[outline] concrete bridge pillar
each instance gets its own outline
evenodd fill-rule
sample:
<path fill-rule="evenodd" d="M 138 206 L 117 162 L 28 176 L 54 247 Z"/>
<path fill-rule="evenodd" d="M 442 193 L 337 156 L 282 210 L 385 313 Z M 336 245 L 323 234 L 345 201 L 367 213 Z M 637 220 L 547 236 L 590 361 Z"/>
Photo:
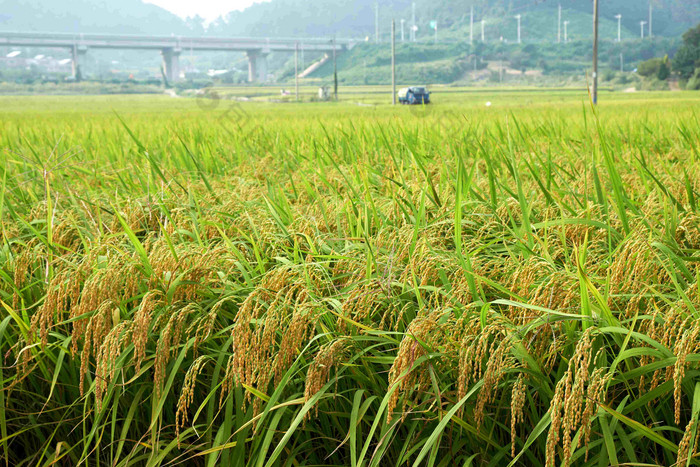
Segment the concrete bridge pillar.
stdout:
<path fill-rule="evenodd" d="M 249 50 L 247 54 L 249 62 L 249 74 L 248 81 L 252 83 L 255 82 L 263 82 L 267 81 L 267 56 L 269 52 L 258 50 Z"/>
<path fill-rule="evenodd" d="M 181 49 L 171 48 L 162 49 L 163 65 L 163 69 L 165 77 L 169 83 L 174 83 L 180 80 L 180 73 L 179 58 L 181 53 Z"/>
<path fill-rule="evenodd" d="M 81 81 L 83 77 L 85 57 L 87 54 L 88 49 L 84 46 L 74 45 L 72 52 L 72 75 L 75 81 Z"/>

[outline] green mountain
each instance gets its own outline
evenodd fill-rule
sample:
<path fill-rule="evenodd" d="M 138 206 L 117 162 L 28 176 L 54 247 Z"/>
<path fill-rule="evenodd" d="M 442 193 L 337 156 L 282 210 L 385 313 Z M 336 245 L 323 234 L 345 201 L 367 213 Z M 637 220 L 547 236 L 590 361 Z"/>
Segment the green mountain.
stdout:
<path fill-rule="evenodd" d="M 256 4 L 242 11 L 233 12 L 211 25 L 209 32 L 218 35 L 274 36 L 326 36 L 331 35 L 375 38 L 375 6 L 379 3 L 380 35 L 386 39 L 390 35 L 390 19 L 405 20 L 406 29 L 412 22 L 412 0 L 391 0 L 379 2 L 375 0 L 273 0 L 265 3 Z M 572 22 L 573 33 L 587 38 L 591 33 L 590 20 L 592 8 L 590 0 L 416 0 L 416 23 L 418 27 L 418 38 L 429 40 L 434 35 L 429 22 L 437 20 L 439 32 L 456 30 L 468 31 L 470 10 L 473 5 L 475 12 L 477 35 L 480 35 L 480 19 L 487 20 L 487 36 L 492 39 L 514 36 L 515 24 L 514 15 L 522 14 L 523 38 L 532 41 L 551 39 L 557 32 L 557 6 L 561 3 L 563 10 L 563 20 L 582 17 L 587 26 L 580 28 Z M 653 23 L 654 34 L 668 37 L 679 36 L 700 19 L 700 2 L 685 0 L 652 0 L 654 12 Z M 648 0 L 602 0 L 601 5 L 601 17 L 614 25 L 615 36 L 618 28 L 615 15 L 621 14 L 625 34 L 630 37 L 640 34 L 640 22 L 648 19 Z"/>
<path fill-rule="evenodd" d="M 144 3 L 140 0 L 0 0 L 0 31 L 26 31 L 88 33 L 155 34 L 186 34 L 191 32 L 185 21 L 173 14 L 157 6 Z"/>
<path fill-rule="evenodd" d="M 493 71 L 496 63 L 503 63 L 513 71 L 559 75 L 583 76 L 591 64 L 592 1 L 585 0 L 415 0 L 417 43 L 408 42 L 409 28 L 413 23 L 413 0 L 272 0 L 229 15 L 210 25 L 208 34 L 268 37 L 276 36 L 351 37 L 362 41 L 352 51 L 341 55 L 338 60 L 341 81 L 348 83 L 384 84 L 390 80 L 390 58 L 388 46 L 392 18 L 397 21 L 398 50 L 397 70 L 399 82 L 416 82 L 445 83 L 475 79 L 474 66 Z M 640 40 L 640 22 L 649 20 L 649 0 L 602 0 L 600 13 L 601 63 L 603 70 L 633 70 L 639 62 L 656 56 L 673 55 L 681 44 L 680 35 L 700 20 L 700 2 L 684 0 L 652 0 L 654 40 Z M 332 78 L 333 64 L 327 62 L 308 76 L 326 83 Z M 291 79 L 294 73 L 290 63 L 276 71 L 279 80 Z M 474 12 L 474 46 L 469 46 L 471 8 Z M 617 14 L 622 15 L 621 43 L 616 42 L 618 31 Z M 374 39 L 378 4 L 380 44 Z M 521 44 L 517 44 L 517 14 L 521 17 Z M 557 44 L 559 34 L 568 36 L 568 43 Z M 481 19 L 485 21 L 484 44 L 481 40 Z M 403 20 L 405 43 L 400 40 L 401 20 Z M 562 8 L 561 32 L 558 25 L 559 4 Z M 432 25 L 437 22 L 437 43 Z M 649 36 L 648 24 L 644 26 L 644 36 Z M 319 58 L 307 55 L 307 63 Z M 478 75 L 488 80 L 487 72 Z"/>
<path fill-rule="evenodd" d="M 375 6 L 379 5 L 380 36 L 385 40 L 390 36 L 390 19 L 405 20 L 405 34 L 412 23 L 412 0 L 274 0 L 256 4 L 242 11 L 234 11 L 212 23 L 205 32 L 201 19 L 184 20 L 161 8 L 138 0 L 0 0 L 0 30 L 126 33 L 149 34 L 204 34 L 235 36 L 281 37 L 324 37 L 332 35 L 357 38 L 375 38 Z M 521 14 L 523 40 L 530 42 L 553 39 L 557 32 L 557 4 L 562 3 L 564 20 L 569 20 L 571 37 L 588 37 L 591 33 L 590 21 L 591 5 L 590 0 L 415 0 L 418 40 L 431 40 L 434 35 L 429 23 L 437 20 L 439 37 L 444 40 L 463 40 L 468 34 L 470 8 L 475 7 L 475 36 L 480 37 L 480 20 L 486 19 L 486 35 L 488 40 L 515 40 L 515 14 Z M 639 36 L 639 22 L 648 19 L 648 1 L 654 4 L 654 33 L 660 36 L 677 37 L 700 20 L 700 1 L 693 0 L 602 0 L 601 14 L 608 35 L 617 33 L 616 14 L 622 14 L 624 33 L 627 38 Z"/>

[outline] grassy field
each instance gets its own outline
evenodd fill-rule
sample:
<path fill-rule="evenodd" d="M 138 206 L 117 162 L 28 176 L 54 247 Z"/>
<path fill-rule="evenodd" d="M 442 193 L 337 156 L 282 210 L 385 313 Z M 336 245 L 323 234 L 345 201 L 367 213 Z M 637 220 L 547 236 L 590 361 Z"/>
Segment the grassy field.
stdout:
<path fill-rule="evenodd" d="M 700 214 L 699 94 L 604 93 L 594 113 L 584 90 L 435 93 L 432 107 L 388 107 L 382 94 L 345 90 L 341 103 L 294 104 L 138 96 L 0 98 L 0 451 L 4 465 L 200 465 L 204 466 L 399 465 L 697 465 L 700 407 Z"/>

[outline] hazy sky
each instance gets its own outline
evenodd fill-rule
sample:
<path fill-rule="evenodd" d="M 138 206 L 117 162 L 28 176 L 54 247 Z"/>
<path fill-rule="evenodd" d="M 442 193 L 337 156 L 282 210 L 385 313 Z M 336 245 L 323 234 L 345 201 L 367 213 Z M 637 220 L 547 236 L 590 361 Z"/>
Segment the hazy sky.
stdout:
<path fill-rule="evenodd" d="M 255 3 L 259 3 L 266 0 L 168 0 L 143 0 L 147 3 L 151 3 L 162 7 L 182 17 L 193 16 L 198 14 L 207 20 L 211 20 L 215 19 L 219 16 L 234 10 L 241 10 Z"/>

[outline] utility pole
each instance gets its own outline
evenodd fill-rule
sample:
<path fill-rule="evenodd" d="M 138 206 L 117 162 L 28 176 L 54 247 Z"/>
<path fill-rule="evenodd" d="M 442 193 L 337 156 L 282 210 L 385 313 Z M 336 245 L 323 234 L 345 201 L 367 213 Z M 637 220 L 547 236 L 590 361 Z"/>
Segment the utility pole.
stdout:
<path fill-rule="evenodd" d="M 403 19 L 401 19 L 401 41 L 402 43 L 405 42 L 404 30 L 404 26 L 405 20 Z"/>
<path fill-rule="evenodd" d="M 473 45 L 473 38 L 474 18 L 474 7 L 472 4 L 471 8 L 470 17 L 470 45 Z"/>
<path fill-rule="evenodd" d="M 517 43 L 520 44 L 521 42 L 521 15 L 519 14 L 515 16 L 515 17 L 517 21 Z"/>
<path fill-rule="evenodd" d="M 375 42 L 378 43 L 380 42 L 379 31 L 379 3 L 375 3 Z"/>
<path fill-rule="evenodd" d="M 649 24 L 649 37 L 652 38 L 653 36 L 652 23 L 653 25 L 653 7 L 652 0 L 650 0 L 649 3 L 649 20 L 648 18 Z"/>
<path fill-rule="evenodd" d="M 621 73 L 624 72 L 624 57 L 623 53 L 620 53 L 620 69 Z"/>
<path fill-rule="evenodd" d="M 338 99 L 338 79 L 337 70 L 336 49 L 336 40 L 334 35 L 333 40 L 333 54 L 334 76 L 334 97 L 337 102 Z"/>
<path fill-rule="evenodd" d="M 599 0 L 594 0 L 594 11 L 593 15 L 594 27 L 593 61 L 593 77 L 592 97 L 593 105 L 597 105 L 598 101 L 598 56 L 599 34 Z"/>
<path fill-rule="evenodd" d="M 569 21 L 564 21 L 564 42 L 567 43 L 568 41 L 568 24 L 571 22 Z"/>
<path fill-rule="evenodd" d="M 413 42 L 417 41 L 416 40 L 416 32 L 417 28 L 416 21 L 416 4 L 414 1 L 412 4 L 412 20 L 411 37 Z"/>
<path fill-rule="evenodd" d="M 482 19 L 481 22 L 481 41 L 484 42 L 485 42 L 485 19 Z"/>
<path fill-rule="evenodd" d="M 618 43 L 621 42 L 621 20 L 622 16 L 623 15 L 619 14 L 614 17 L 618 20 L 618 28 L 617 41 Z"/>
<path fill-rule="evenodd" d="M 396 96 L 397 98 L 396 89 L 396 59 L 395 61 L 396 53 L 396 47 L 395 40 L 396 36 L 395 31 L 395 20 L 392 20 L 392 61 L 391 59 L 392 67 L 392 105 L 396 106 Z"/>
<path fill-rule="evenodd" d="M 296 100 L 298 103 L 299 99 L 299 66 L 298 68 L 299 62 L 299 45 L 298 41 L 295 45 L 295 92 Z"/>
<path fill-rule="evenodd" d="M 558 6 L 558 28 L 557 43 L 561 43 L 561 34 L 562 14 L 562 8 L 560 3 Z"/>
<path fill-rule="evenodd" d="M 641 37 L 641 39 L 644 39 L 644 27 L 647 23 L 647 21 L 640 21 Z"/>
<path fill-rule="evenodd" d="M 502 83 L 503 81 L 503 57 L 501 53 L 499 63 L 499 82 Z"/>

